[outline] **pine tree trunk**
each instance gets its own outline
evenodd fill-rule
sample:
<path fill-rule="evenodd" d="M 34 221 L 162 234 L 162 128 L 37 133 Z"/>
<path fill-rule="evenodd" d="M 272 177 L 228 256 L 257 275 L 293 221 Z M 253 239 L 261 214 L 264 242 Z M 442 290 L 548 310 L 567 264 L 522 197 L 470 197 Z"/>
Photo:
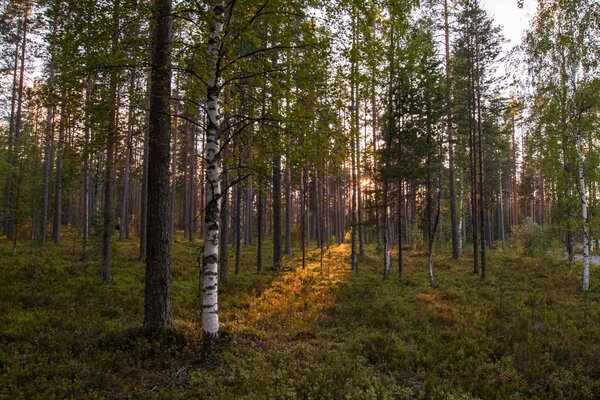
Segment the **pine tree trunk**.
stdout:
<path fill-rule="evenodd" d="M 152 47 L 148 144 L 148 175 L 152 177 L 148 182 L 147 215 L 147 242 L 148 246 L 146 260 L 145 310 L 144 325 L 151 329 L 160 329 L 171 324 L 172 320 L 171 291 L 171 274 L 170 267 L 171 261 L 168 212 L 169 208 L 169 166 L 171 131 L 170 103 L 171 89 L 171 47 L 172 29 L 171 0 L 154 0 L 153 5 L 152 36 Z"/>
<path fill-rule="evenodd" d="M 257 238 L 257 274 L 261 274 L 263 271 L 262 258 L 264 225 L 264 199 L 263 188 L 261 183 L 261 179 L 259 176 L 258 191 L 257 219 L 258 240 Z"/>
<path fill-rule="evenodd" d="M 50 176 L 50 172 L 52 160 L 52 151 L 54 136 L 54 105 L 52 104 L 47 106 L 46 129 L 44 153 L 44 172 L 42 188 L 42 200 L 40 242 L 41 244 L 45 244 L 47 239 L 47 232 L 49 209 Z"/>
<path fill-rule="evenodd" d="M 273 185 L 272 189 L 273 201 L 272 207 L 273 215 L 273 267 L 277 268 L 281 265 L 282 251 L 282 230 L 281 207 L 281 155 L 277 153 L 273 159 L 273 165 L 272 172 L 273 176 L 272 181 Z M 275 141 L 279 140 L 276 136 Z"/>
<path fill-rule="evenodd" d="M 235 256 L 236 254 L 235 273 L 236 275 L 240 273 L 241 264 L 242 242 L 242 189 L 240 185 L 241 179 L 241 156 L 239 156 L 238 165 L 237 179 L 238 181 L 236 189 L 235 204 L 235 227 L 236 233 L 235 238 Z"/>
<path fill-rule="evenodd" d="M 147 215 L 148 193 L 148 164 L 149 142 L 149 121 L 146 125 L 147 128 L 144 132 L 142 171 L 142 176 L 140 194 L 140 248 L 139 259 L 142 260 L 146 258 L 147 248 Z M 150 107 L 148 98 L 148 100 L 148 110 Z"/>
<path fill-rule="evenodd" d="M 15 119 L 17 99 L 19 89 L 18 77 L 20 76 L 19 72 L 20 48 L 20 40 L 15 41 L 14 61 L 14 65 L 12 77 L 11 102 L 11 110 L 9 120 L 9 124 L 7 146 L 9 162 L 12 166 L 14 153 L 14 139 Z M 6 182 L 5 193 L 5 217 L 3 221 L 3 230 L 9 240 L 12 239 L 13 224 L 11 211 L 12 205 L 12 180 L 10 174 Z M 17 37 L 21 37 L 21 30 L 22 26 L 19 23 L 17 31 Z"/>
<path fill-rule="evenodd" d="M 461 257 L 460 237 L 460 233 L 457 215 L 455 177 L 454 154 L 454 145 L 452 119 L 450 85 L 451 87 L 450 64 L 450 37 L 448 17 L 449 17 L 448 6 L 448 0 L 444 0 L 444 21 L 445 43 L 445 61 L 446 83 L 446 104 L 448 152 L 448 160 L 449 182 L 451 232 L 452 238 L 452 255 L 453 259 L 457 260 Z"/>
<path fill-rule="evenodd" d="M 227 169 L 223 169 L 221 176 L 221 186 L 223 191 L 221 199 L 221 220 L 220 225 L 221 229 L 220 236 L 220 254 L 219 277 L 223 283 L 228 283 L 228 277 L 229 256 L 228 247 L 228 230 L 229 208 L 229 194 L 227 189 L 229 184 L 229 178 Z M 223 157 L 226 158 L 226 153 L 223 153 Z"/>
<path fill-rule="evenodd" d="M 481 110 L 482 109 L 481 98 L 481 71 L 479 63 L 479 55 L 480 51 L 479 44 L 479 37 L 476 35 L 476 75 L 476 96 L 477 122 L 478 142 L 479 164 L 479 193 L 480 205 L 479 209 L 480 215 L 481 252 L 481 277 L 485 279 L 486 273 L 486 238 L 485 221 L 486 203 L 484 195 L 484 182 L 483 159 L 483 134 Z"/>
<path fill-rule="evenodd" d="M 473 273 L 479 274 L 478 230 L 477 211 L 478 207 L 477 194 L 477 167 L 475 131 L 473 128 L 473 116 L 475 113 L 475 92 L 472 73 L 471 73 L 469 78 L 470 82 L 469 116 L 469 140 L 470 154 L 471 204 L 472 240 L 473 244 Z"/>
<path fill-rule="evenodd" d="M 64 104 L 66 101 L 64 91 L 63 94 L 63 104 L 61 108 L 61 113 L 59 131 L 59 137 L 57 147 L 57 151 L 55 173 L 55 198 L 54 202 L 55 206 L 54 213 L 52 238 L 55 244 L 60 244 L 60 230 L 62 223 L 62 200 L 63 178 L 63 160 L 66 123 L 65 120 L 67 111 Z"/>
<path fill-rule="evenodd" d="M 91 156 L 90 145 L 92 133 L 92 125 L 90 112 L 91 100 L 91 94 L 90 81 L 89 78 L 86 82 L 85 124 L 85 136 L 84 165 L 83 200 L 83 235 L 82 256 L 82 260 L 86 261 L 88 257 L 88 249 L 91 226 Z"/>
<path fill-rule="evenodd" d="M 286 186 L 285 201 L 286 202 L 285 219 L 286 228 L 285 235 L 285 254 L 289 257 L 292 253 L 292 200 L 291 173 L 291 163 L 288 156 L 286 160 L 285 176 L 286 176 L 285 182 Z"/>
<path fill-rule="evenodd" d="M 307 234 L 306 214 L 307 204 L 307 188 L 308 182 L 307 173 L 306 169 L 303 169 L 301 174 L 301 241 L 302 263 L 302 268 L 305 269 L 306 267 L 306 256 Z"/>
<path fill-rule="evenodd" d="M 115 157 L 116 145 L 118 138 L 117 113 L 118 91 L 117 72 L 112 68 L 110 77 L 109 92 L 110 109 L 108 114 L 108 129 L 106 141 L 106 153 L 105 174 L 104 197 L 103 228 L 102 255 L 102 271 L 104 284 L 111 282 L 111 271 L 113 240 L 113 235 L 115 228 L 115 211 L 114 207 L 115 187 Z M 118 42 L 120 26 L 120 0 L 115 0 L 113 8 L 113 22 L 114 26 L 111 47 L 111 53 L 112 59 L 116 59 L 118 52 Z"/>
<path fill-rule="evenodd" d="M 177 194 L 177 160 L 178 142 L 179 118 L 177 117 L 179 110 L 179 102 L 176 100 L 174 105 L 173 126 L 171 132 L 172 136 L 171 141 L 171 168 L 170 187 L 169 191 L 170 195 L 169 200 L 169 235 L 171 243 L 174 243 L 175 221 L 175 214 Z"/>
<path fill-rule="evenodd" d="M 25 67 L 27 43 L 27 37 L 29 25 L 29 15 L 30 5 L 28 0 L 26 4 L 24 11 L 21 30 L 22 35 L 18 87 L 16 94 L 16 109 L 14 119 L 14 135 L 12 138 L 12 146 L 9 146 L 10 153 L 9 158 L 12 170 L 9 180 L 8 202 L 9 206 L 9 218 L 7 226 L 7 238 L 16 242 L 17 209 L 19 200 L 16 195 L 19 191 L 19 165 L 20 139 L 22 131 L 22 115 L 25 72 Z M 15 93 L 13 89 L 13 101 L 14 103 Z"/>
<path fill-rule="evenodd" d="M 125 156 L 123 174 L 123 183 L 120 210 L 120 221 L 119 240 L 122 241 L 129 238 L 129 200 L 130 178 L 132 151 L 132 140 L 134 119 L 133 116 L 133 107 L 132 100 L 135 88 L 135 82 L 133 74 L 130 83 L 129 94 L 130 100 L 128 128 L 126 139 Z"/>
<path fill-rule="evenodd" d="M 253 194 L 253 184 L 251 176 L 248 181 L 248 184 L 246 188 L 246 205 L 245 209 L 246 213 L 245 222 L 245 245 L 252 245 L 252 235 L 253 231 L 252 222 L 253 200 L 254 195 Z"/>

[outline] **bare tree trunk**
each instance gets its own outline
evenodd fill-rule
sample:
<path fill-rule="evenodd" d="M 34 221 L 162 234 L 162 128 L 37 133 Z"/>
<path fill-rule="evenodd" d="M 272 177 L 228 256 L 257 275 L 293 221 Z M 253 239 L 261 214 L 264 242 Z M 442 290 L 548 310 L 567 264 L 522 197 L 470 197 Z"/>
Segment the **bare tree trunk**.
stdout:
<path fill-rule="evenodd" d="M 219 101 L 220 96 L 219 79 L 219 51 L 222 41 L 225 7 L 221 2 L 214 4 L 213 13 L 214 24 L 211 29 L 208 48 L 209 68 L 209 79 L 207 91 L 207 101 L 208 117 L 206 135 L 206 198 L 202 279 L 202 325 L 204 341 L 207 346 L 219 336 L 218 299 L 218 257 L 219 251 L 221 187 L 220 177 L 221 173 L 220 152 L 221 115 Z"/>
<path fill-rule="evenodd" d="M 169 208 L 169 164 L 171 132 L 170 102 L 171 90 L 171 47 L 172 29 L 171 0 L 154 0 L 153 5 L 152 36 L 152 65 L 150 81 L 150 92 L 148 174 L 153 177 L 148 181 L 147 228 L 147 238 L 148 248 L 146 260 L 145 310 L 144 325 L 152 329 L 160 329 L 171 324 L 172 320 L 171 291 L 171 276 L 170 267 L 171 261 L 168 212 Z"/>
<path fill-rule="evenodd" d="M 20 76 L 19 72 L 20 48 L 20 40 L 15 41 L 14 64 L 12 80 L 11 101 L 11 110 L 9 120 L 9 124 L 7 145 L 9 162 L 12 166 L 13 163 L 14 151 L 15 116 L 16 112 L 17 96 L 19 96 L 19 82 L 18 77 Z M 12 176 L 9 176 L 6 183 L 5 202 L 6 209 L 5 212 L 5 217 L 3 221 L 3 229 L 8 239 L 12 239 L 14 227 L 14 221 L 12 221 L 12 182 Z M 21 37 L 22 26 L 18 23 L 17 37 Z"/>
<path fill-rule="evenodd" d="M 469 121 L 469 131 L 470 163 L 471 195 L 471 214 L 472 230 L 473 252 L 473 271 L 475 274 L 479 274 L 479 267 L 478 244 L 479 244 L 478 235 L 477 208 L 478 210 L 477 193 L 477 167 L 475 131 L 473 127 L 472 119 L 475 112 L 474 87 L 472 72 L 470 77 Z"/>
<path fill-rule="evenodd" d="M 66 123 L 65 121 L 67 110 L 65 109 L 66 105 L 66 95 L 63 91 L 63 103 L 61 107 L 61 111 L 59 131 L 59 137 L 57 147 L 56 165 L 55 174 L 55 204 L 53 224 L 53 233 L 52 233 L 54 244 L 60 244 L 60 230 L 62 223 L 62 200 L 63 178 L 63 160 Z"/>
<path fill-rule="evenodd" d="M 132 151 L 132 140 L 134 120 L 133 114 L 134 108 L 132 100 L 135 89 L 135 79 L 133 75 L 131 77 L 129 92 L 130 103 L 129 107 L 128 124 L 128 130 L 126 138 L 126 143 L 123 176 L 123 183 L 120 210 L 120 221 L 119 240 L 122 241 L 129 238 L 129 200 L 130 178 Z"/>
<path fill-rule="evenodd" d="M 458 223 L 456 201 L 455 175 L 454 158 L 454 149 L 451 104 L 450 86 L 451 82 L 450 69 L 450 37 L 448 17 L 449 17 L 448 6 L 448 0 L 444 0 L 444 21 L 445 43 L 445 61 L 446 83 L 446 103 L 448 154 L 449 183 L 451 228 L 452 240 L 452 256 L 456 261 L 461 257 L 460 234 Z"/>
<path fill-rule="evenodd" d="M 118 86 L 116 69 L 111 70 L 109 93 L 110 108 L 108 118 L 108 129 L 106 141 L 106 158 L 105 173 L 103 231 L 102 254 L 103 280 L 105 284 L 111 282 L 111 271 L 113 240 L 113 235 L 115 228 L 114 190 L 115 182 L 115 158 L 116 144 L 118 137 L 117 114 L 117 84 Z M 113 11 L 113 22 L 114 26 L 111 47 L 111 53 L 112 59 L 116 59 L 118 51 L 120 23 L 120 0 L 114 0 Z"/>
<path fill-rule="evenodd" d="M 22 38 L 20 60 L 18 88 L 16 94 L 17 99 L 14 120 L 14 135 L 12 138 L 12 146 L 9 146 L 10 153 L 9 158 L 12 170 L 9 180 L 8 202 L 9 206 L 8 214 L 9 214 L 7 229 L 7 238 L 16 242 L 17 209 L 19 200 L 16 195 L 19 191 L 19 163 L 20 139 L 22 128 L 22 116 L 24 85 L 24 80 L 28 30 L 29 24 L 29 15 L 30 7 L 29 0 L 27 0 L 23 16 L 21 32 L 22 32 Z M 13 101 L 14 103 L 15 93 L 13 89 Z M 13 250 L 17 247 L 13 246 Z"/>
<path fill-rule="evenodd" d="M 273 186 L 272 188 L 273 202 L 272 206 L 273 216 L 273 267 L 277 268 L 281 265 L 282 251 L 282 242 L 281 197 L 281 156 L 278 149 L 275 149 L 277 153 L 273 159 L 272 175 L 273 173 L 272 182 Z M 278 141 L 278 134 L 276 134 L 275 140 Z"/>
<path fill-rule="evenodd" d="M 292 201 L 291 174 L 291 163 L 288 156 L 286 160 L 285 177 L 286 188 L 285 199 L 286 204 L 285 217 L 286 228 L 285 235 L 285 254 L 289 257 L 292 253 L 291 249 L 292 247 Z"/>
<path fill-rule="evenodd" d="M 169 234 L 171 243 L 174 243 L 175 220 L 175 214 L 177 194 L 177 160 L 178 142 L 179 118 L 177 117 L 179 110 L 179 102 L 175 100 L 174 109 L 173 125 L 171 133 L 172 134 L 171 143 L 171 176 L 169 193 L 170 193 L 169 201 L 170 205 L 169 212 L 169 226 L 170 234 Z"/>
<path fill-rule="evenodd" d="M 263 272 L 262 259 L 263 242 L 264 224 L 264 197 L 262 184 L 260 182 L 261 178 L 259 178 L 258 191 L 257 223 L 258 236 L 257 243 L 257 273 L 259 274 Z"/>
<path fill-rule="evenodd" d="M 222 282 L 227 283 L 228 279 L 229 254 L 228 251 L 228 229 L 229 207 L 229 195 L 228 191 L 229 179 L 228 172 L 224 167 L 221 174 L 221 185 L 223 189 L 221 200 L 221 220 L 220 224 L 221 228 L 220 237 L 220 254 L 219 277 Z M 226 153 L 223 153 L 223 158 L 227 157 Z"/>
<path fill-rule="evenodd" d="M 88 257 L 88 245 L 90 236 L 91 222 L 91 155 L 90 146 L 92 131 L 92 125 L 90 113 L 91 99 L 91 95 L 90 80 L 88 79 L 86 83 L 85 123 L 85 139 L 84 162 L 84 177 L 83 188 L 84 194 L 83 205 L 84 211 L 83 220 L 83 235 L 82 258 L 85 261 Z"/>
<path fill-rule="evenodd" d="M 303 168 L 301 178 L 301 241 L 302 263 L 302 268 L 305 269 L 306 267 L 306 257 L 307 235 L 306 213 L 307 211 L 307 190 L 308 180 L 307 173 L 306 169 Z"/>
<path fill-rule="evenodd" d="M 144 133 L 142 169 L 142 180 L 141 184 L 140 207 L 140 250 L 139 259 L 145 259 L 147 250 L 147 215 L 148 193 L 148 169 L 149 135 L 149 123 L 146 123 L 147 128 Z M 150 107 L 148 103 L 148 110 Z"/>
<path fill-rule="evenodd" d="M 241 180 L 241 154 L 238 161 L 237 183 L 235 201 L 235 210 L 236 208 L 235 217 L 235 227 L 236 233 L 235 238 L 235 256 L 236 254 L 235 273 L 236 275 L 240 273 L 241 262 L 242 244 L 242 187 L 240 186 Z"/>
<path fill-rule="evenodd" d="M 246 188 L 246 207 L 245 238 L 245 244 L 248 245 L 252 244 L 252 235 L 253 231 L 252 226 L 253 195 L 253 184 L 251 176 L 248 180 L 248 184 Z"/>
<path fill-rule="evenodd" d="M 481 71 L 479 63 L 479 54 L 480 50 L 479 45 L 479 37 L 476 36 L 476 74 L 476 99 L 478 140 L 479 160 L 479 193 L 480 205 L 479 209 L 480 213 L 481 252 L 481 277 L 485 279 L 486 273 L 486 238 L 485 221 L 486 203 L 484 195 L 484 182 L 483 159 L 483 133 L 481 111 L 482 106 L 481 101 Z"/>
<path fill-rule="evenodd" d="M 50 175 L 52 159 L 52 151 L 54 136 L 54 104 L 47 105 L 46 130 L 44 156 L 44 174 L 42 188 L 42 203 L 40 241 L 41 244 L 45 244 L 47 239 L 47 232 L 49 208 Z"/>
<path fill-rule="evenodd" d="M 502 247 L 504 247 L 505 235 L 504 212 L 504 204 L 503 189 L 502 178 L 502 174 L 500 171 L 499 180 L 499 218 L 498 216 L 499 221 L 500 239 L 501 239 Z"/>

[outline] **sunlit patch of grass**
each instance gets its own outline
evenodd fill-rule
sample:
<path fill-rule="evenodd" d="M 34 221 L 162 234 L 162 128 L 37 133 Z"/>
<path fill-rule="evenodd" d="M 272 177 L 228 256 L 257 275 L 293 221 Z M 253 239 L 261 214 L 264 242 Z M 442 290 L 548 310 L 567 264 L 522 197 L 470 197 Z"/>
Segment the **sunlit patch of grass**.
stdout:
<path fill-rule="evenodd" d="M 305 334 L 318 328 L 315 323 L 324 316 L 324 310 L 331 306 L 336 299 L 335 293 L 342 284 L 346 281 L 349 270 L 345 262 L 349 247 L 343 244 L 331 247 L 324 251 L 322 263 L 319 249 L 312 250 L 307 256 L 307 263 L 306 268 L 302 268 L 300 263 L 296 259 L 294 268 L 280 276 L 269 288 L 263 290 L 258 297 L 247 298 L 242 312 L 233 317 L 234 322 L 229 325 L 233 331 L 243 332 L 249 330 L 263 332 L 269 332 L 271 337 L 275 335 L 294 336 Z"/>
<path fill-rule="evenodd" d="M 404 282 L 397 277 L 397 254 L 393 253 L 391 278 L 383 282 L 381 257 L 371 245 L 360 261 L 358 274 L 349 270 L 349 245 L 332 246 L 324 251 L 322 267 L 320 250 L 310 247 L 307 268 L 302 270 L 297 248 L 278 270 L 271 267 L 271 241 L 265 243 L 262 275 L 256 274 L 256 245 L 244 246 L 240 274 L 234 275 L 235 257 L 230 253 L 230 281 L 219 286 L 220 313 L 225 339 L 210 355 L 203 351 L 198 309 L 199 243 L 188 243 L 178 232 L 172 252 L 174 325 L 157 337 L 150 337 L 142 330 L 144 265 L 138 258 L 136 240 L 116 243 L 112 285 L 102 285 L 98 259 L 81 261 L 81 244 L 75 236 L 66 235 L 61 246 L 50 244 L 43 248 L 20 243 L 16 257 L 12 256 L 10 244 L 0 240 L 0 377 L 0 398 L 101 398 L 338 399 L 594 399 L 600 391 L 600 290 L 593 277 L 598 275 L 597 266 L 592 269 L 592 291 L 583 297 L 580 290 L 581 268 L 560 262 L 519 256 L 508 249 L 489 253 L 488 278 L 484 281 L 472 272 L 467 248 L 461 261 L 454 261 L 446 252 L 435 257 L 437 288 L 429 288 L 425 253 L 406 251 Z"/>

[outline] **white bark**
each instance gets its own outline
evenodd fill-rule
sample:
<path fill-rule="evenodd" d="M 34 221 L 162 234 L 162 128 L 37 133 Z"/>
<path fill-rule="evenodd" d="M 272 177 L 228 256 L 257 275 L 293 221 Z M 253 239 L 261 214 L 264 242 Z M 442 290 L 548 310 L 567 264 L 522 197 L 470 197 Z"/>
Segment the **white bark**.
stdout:
<path fill-rule="evenodd" d="M 571 67 L 571 71 L 570 80 L 572 93 L 573 109 L 572 117 L 576 127 L 577 149 L 578 163 L 579 165 L 578 170 L 579 192 L 580 196 L 583 227 L 583 283 L 582 288 L 584 292 L 589 290 L 589 231 L 588 222 L 587 199 L 587 193 L 585 183 L 583 147 L 583 141 L 580 122 L 580 114 L 577 103 L 577 78 L 579 67 L 579 63 L 574 63 Z"/>
<path fill-rule="evenodd" d="M 208 117 L 206 135 L 206 148 L 205 152 L 206 164 L 206 201 L 202 281 L 203 298 L 202 303 L 202 327 L 205 340 L 210 341 L 217 338 L 219 334 L 218 303 L 218 276 L 219 230 L 221 192 L 220 178 L 221 170 L 219 155 L 219 142 L 221 117 L 219 101 L 220 97 L 219 82 L 219 50 L 223 28 L 224 5 L 218 2 L 213 8 L 214 24 L 211 30 L 208 48 L 209 62 L 208 103 L 207 101 Z"/>
<path fill-rule="evenodd" d="M 579 169 L 578 173 L 579 177 L 579 188 L 581 199 L 582 216 L 583 222 L 583 291 L 587 291 L 589 288 L 589 234 L 588 220 L 587 201 L 587 196 L 584 171 L 583 167 L 584 161 L 582 150 L 582 137 L 579 125 L 577 126 L 577 150 L 579 161 Z"/>

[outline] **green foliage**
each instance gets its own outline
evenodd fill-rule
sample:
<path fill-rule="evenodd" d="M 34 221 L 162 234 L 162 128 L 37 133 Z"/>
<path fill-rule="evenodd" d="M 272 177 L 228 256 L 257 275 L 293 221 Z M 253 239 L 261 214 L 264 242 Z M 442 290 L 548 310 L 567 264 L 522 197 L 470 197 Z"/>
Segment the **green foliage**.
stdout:
<path fill-rule="evenodd" d="M 509 245 L 516 249 L 519 253 L 527 256 L 540 258 L 561 256 L 562 252 L 560 244 L 556 236 L 556 229 L 551 226 L 544 226 L 534 223 L 531 219 L 527 219 L 525 222 L 512 228 L 513 230 L 509 240 Z"/>
<path fill-rule="evenodd" d="M 425 256 L 407 253 L 404 284 L 395 278 L 381 282 L 379 257 L 363 257 L 359 275 L 352 274 L 347 263 L 349 245 L 333 246 L 328 250 L 321 270 L 317 251 L 309 253 L 309 268 L 304 272 L 294 260 L 287 260 L 279 274 L 254 275 L 254 247 L 244 247 L 241 275 L 231 275 L 229 283 L 220 286 L 221 314 L 226 336 L 212 352 L 202 351 L 197 311 L 198 246 L 184 241 L 177 233 L 173 252 L 173 284 L 175 325 L 157 337 L 151 338 L 142 330 L 144 265 L 137 260 L 137 244 L 128 241 L 117 244 L 113 285 L 102 285 L 98 264 L 80 262 L 78 241 L 66 234 L 62 247 L 19 247 L 17 255 L 12 257 L 10 243 L 0 242 L 2 276 L 0 291 L 0 396 L 13 399 L 60 398 L 111 398 L 330 399 L 593 399 L 600 389 L 597 338 L 600 333 L 600 295 L 594 287 L 582 300 L 576 284 L 578 271 L 560 263 L 520 257 L 512 251 L 491 253 L 489 279 L 485 282 L 470 273 L 468 257 L 457 263 L 444 254 L 437 259 L 439 289 L 428 288 Z"/>

